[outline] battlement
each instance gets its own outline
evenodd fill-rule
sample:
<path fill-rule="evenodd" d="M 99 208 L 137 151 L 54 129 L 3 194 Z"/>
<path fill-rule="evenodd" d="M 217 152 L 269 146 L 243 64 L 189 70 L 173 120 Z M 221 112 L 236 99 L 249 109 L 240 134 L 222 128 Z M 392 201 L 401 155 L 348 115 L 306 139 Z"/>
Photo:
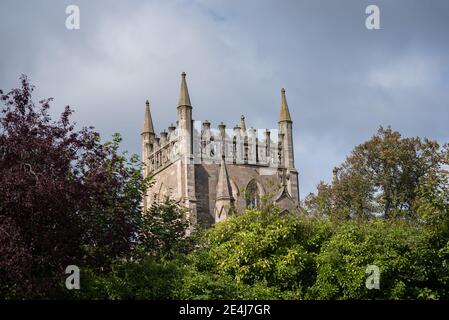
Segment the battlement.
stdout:
<path fill-rule="evenodd" d="M 192 139 L 193 163 L 198 164 L 219 164 L 224 156 L 226 164 L 237 164 L 241 165 L 246 164 L 273 167 L 278 168 L 282 162 L 282 137 L 279 137 L 278 129 L 259 129 L 249 128 L 244 131 L 238 125 L 231 129 L 227 129 L 223 123 L 220 123 L 217 128 L 211 128 L 210 122 L 206 121 L 194 121 Z M 149 173 L 153 173 L 176 161 L 182 156 L 191 155 L 189 154 L 183 154 L 179 146 L 181 137 L 191 138 L 189 132 L 183 132 L 177 127 L 171 125 L 167 131 L 162 131 L 159 136 L 154 136 L 154 143 L 147 145 L 148 151 L 148 167 Z"/>

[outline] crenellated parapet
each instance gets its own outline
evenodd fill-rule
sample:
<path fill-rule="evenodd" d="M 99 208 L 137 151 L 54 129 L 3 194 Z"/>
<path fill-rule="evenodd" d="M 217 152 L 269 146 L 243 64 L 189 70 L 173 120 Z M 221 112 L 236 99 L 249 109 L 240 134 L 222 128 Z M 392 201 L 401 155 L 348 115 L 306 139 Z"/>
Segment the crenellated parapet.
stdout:
<path fill-rule="evenodd" d="M 171 124 L 167 130 L 162 131 L 159 137 L 155 135 L 155 142 L 152 149 L 148 152 L 148 156 L 144 160 L 148 168 L 148 173 L 153 174 L 159 170 L 162 169 L 177 160 L 181 155 L 180 151 L 179 142 L 179 130 Z"/>
<path fill-rule="evenodd" d="M 215 128 L 211 128 L 211 123 L 207 120 L 203 121 L 194 121 L 193 130 L 193 163 L 220 164 L 223 155 L 227 164 L 245 164 L 275 167 L 280 167 L 282 159 L 282 139 L 283 135 L 278 133 L 278 129 L 255 129 L 251 127 L 243 131 L 238 125 L 231 129 L 227 129 L 225 124 L 221 123 Z M 178 160 L 180 156 L 184 155 L 180 147 L 181 141 L 180 137 L 185 136 L 178 127 L 171 125 L 167 130 L 163 130 L 159 135 L 154 135 L 153 143 L 147 145 L 146 159 L 148 163 L 148 171 L 151 173 L 168 165 L 174 161 Z"/>
<path fill-rule="evenodd" d="M 193 145 L 195 163 L 211 163 L 219 164 L 223 155 L 227 164 L 245 164 L 278 167 L 280 164 L 277 129 L 258 129 L 250 128 L 243 130 L 237 125 L 232 129 L 227 129 L 225 124 L 221 123 L 215 128 L 211 128 L 210 122 L 206 120 L 203 122 L 195 122 L 194 129 L 195 131 Z"/>

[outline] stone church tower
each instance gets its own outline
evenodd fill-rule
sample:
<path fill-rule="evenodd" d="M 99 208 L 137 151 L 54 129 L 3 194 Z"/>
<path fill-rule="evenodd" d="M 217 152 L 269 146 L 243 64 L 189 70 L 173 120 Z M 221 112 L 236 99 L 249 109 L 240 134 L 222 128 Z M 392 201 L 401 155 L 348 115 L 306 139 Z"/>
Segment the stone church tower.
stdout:
<path fill-rule="evenodd" d="M 208 121 L 194 121 L 192 115 L 192 106 L 186 82 L 186 74 L 182 73 L 176 125 L 172 124 L 158 135 L 155 134 L 150 106 L 146 100 L 144 124 L 141 135 L 142 141 L 142 158 L 145 165 L 143 175 L 153 177 L 154 183 L 143 198 L 144 209 L 150 207 L 152 203 L 163 200 L 167 195 L 188 209 L 190 221 L 194 224 L 198 223 L 206 227 L 223 220 L 229 215 L 241 213 L 245 208 L 256 208 L 268 202 L 274 202 L 284 211 L 296 211 L 299 207 L 298 171 L 295 169 L 293 144 L 292 123 L 284 89 L 281 90 L 281 100 L 278 129 L 265 130 L 247 129 L 244 115 L 240 118 L 240 123 L 232 129 L 227 129 L 221 121 L 217 129 L 213 129 Z"/>

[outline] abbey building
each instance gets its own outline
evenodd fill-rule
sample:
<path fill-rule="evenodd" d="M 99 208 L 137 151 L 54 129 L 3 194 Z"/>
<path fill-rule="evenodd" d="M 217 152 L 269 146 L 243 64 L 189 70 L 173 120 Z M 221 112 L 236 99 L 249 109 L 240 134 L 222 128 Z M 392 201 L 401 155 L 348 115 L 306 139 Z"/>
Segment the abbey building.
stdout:
<path fill-rule="evenodd" d="M 144 126 L 141 134 L 142 142 L 142 157 L 144 164 L 144 175 L 153 177 L 154 182 L 144 197 L 143 202 L 144 209 L 150 207 L 152 203 L 163 200 L 167 196 L 173 198 L 188 209 L 189 217 L 193 224 L 198 223 L 207 227 L 226 218 L 227 216 L 240 213 L 246 208 L 260 207 L 264 202 L 274 202 L 284 211 L 296 211 L 299 207 L 298 173 L 295 168 L 291 117 L 287 103 L 284 89 L 281 90 L 281 99 L 278 123 L 275 129 L 260 129 L 248 128 L 244 116 L 239 119 L 239 123 L 232 128 L 227 128 L 222 122 L 214 129 L 208 121 L 193 121 L 193 108 L 189 95 L 186 79 L 186 74 L 182 72 L 178 111 L 178 119 L 159 134 L 155 134 L 149 101 L 145 107 Z"/>

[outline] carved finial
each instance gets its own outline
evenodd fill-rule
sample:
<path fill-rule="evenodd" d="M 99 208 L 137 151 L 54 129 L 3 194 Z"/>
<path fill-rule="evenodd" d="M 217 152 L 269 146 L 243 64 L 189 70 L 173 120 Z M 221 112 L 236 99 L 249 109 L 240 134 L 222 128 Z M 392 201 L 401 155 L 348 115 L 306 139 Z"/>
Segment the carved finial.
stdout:
<path fill-rule="evenodd" d="M 154 135 L 154 131 L 151 113 L 150 109 L 150 105 L 148 100 L 146 100 L 145 112 L 144 119 L 144 124 L 142 132 L 142 134 L 145 133 L 153 133 Z"/>
<path fill-rule="evenodd" d="M 186 79 L 186 74 L 184 71 L 181 75 L 182 77 L 181 81 L 180 94 L 179 99 L 178 106 L 191 106 L 191 103 L 187 86 Z"/>
<path fill-rule="evenodd" d="M 286 121 L 290 121 L 291 123 L 291 118 L 287 102 L 284 88 L 282 88 L 281 91 L 281 106 L 280 111 L 279 122 Z"/>
<path fill-rule="evenodd" d="M 245 117 L 244 115 L 241 116 L 240 127 L 243 132 L 246 132 L 246 128 Z"/>

